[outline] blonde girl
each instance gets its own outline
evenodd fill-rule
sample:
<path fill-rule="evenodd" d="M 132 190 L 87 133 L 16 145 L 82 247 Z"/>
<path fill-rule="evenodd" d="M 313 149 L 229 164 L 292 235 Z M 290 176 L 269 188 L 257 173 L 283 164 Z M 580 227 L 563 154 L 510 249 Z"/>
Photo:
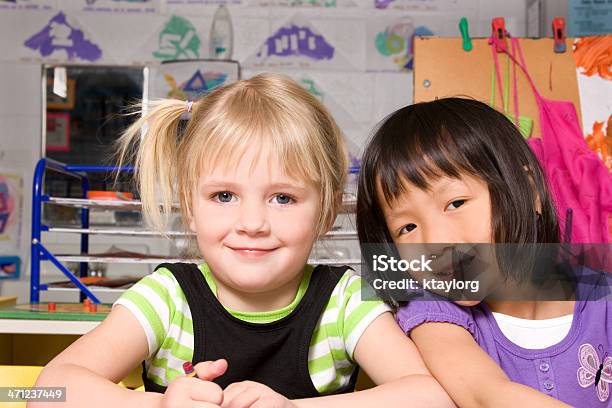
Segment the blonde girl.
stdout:
<path fill-rule="evenodd" d="M 339 128 L 320 102 L 292 80 L 279 75 L 263 74 L 219 88 L 193 104 L 171 99 L 153 103 L 149 113 L 129 128 L 121 140 L 121 163 L 134 151 L 140 193 L 146 217 L 160 230 L 164 229 L 176 195 L 186 226 L 196 234 L 198 247 L 206 264 L 164 264 L 129 290 L 115 304 L 107 320 L 55 358 L 42 373 L 37 385 L 67 386 L 68 406 L 110 407 L 147 405 L 165 407 L 246 407 L 371 406 L 452 406 L 450 399 L 429 374 L 410 339 L 403 335 L 384 302 L 362 300 L 360 277 L 348 267 L 311 266 L 306 262 L 315 241 L 330 229 L 339 209 L 348 166 L 346 149 Z M 145 393 L 125 390 L 114 384 L 144 360 Z M 352 394 L 358 366 L 362 367 L 377 385 L 372 389 Z M 184 362 L 193 362 L 199 379 L 183 375 Z M 187 113 L 191 116 L 181 133 L 180 122 Z M 147 131 L 141 140 L 140 129 L 146 124 Z"/>

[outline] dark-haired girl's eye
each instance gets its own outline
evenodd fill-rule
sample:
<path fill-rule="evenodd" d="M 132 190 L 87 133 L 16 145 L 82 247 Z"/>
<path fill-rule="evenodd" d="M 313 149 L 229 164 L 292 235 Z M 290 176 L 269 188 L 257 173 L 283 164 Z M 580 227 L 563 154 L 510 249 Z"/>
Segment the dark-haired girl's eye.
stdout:
<path fill-rule="evenodd" d="M 234 197 L 232 193 L 227 191 L 223 191 L 225 192 L 219 192 L 214 195 L 214 198 L 219 202 L 224 203 L 228 203 L 232 201 L 233 197 Z"/>
<path fill-rule="evenodd" d="M 448 205 L 447 209 L 456 209 L 462 206 L 466 201 L 467 200 L 454 200 Z"/>
<path fill-rule="evenodd" d="M 416 224 L 412 223 L 410 223 L 403 227 L 400 231 L 400 235 L 403 234 L 409 233 L 410 232 L 417 228 Z"/>

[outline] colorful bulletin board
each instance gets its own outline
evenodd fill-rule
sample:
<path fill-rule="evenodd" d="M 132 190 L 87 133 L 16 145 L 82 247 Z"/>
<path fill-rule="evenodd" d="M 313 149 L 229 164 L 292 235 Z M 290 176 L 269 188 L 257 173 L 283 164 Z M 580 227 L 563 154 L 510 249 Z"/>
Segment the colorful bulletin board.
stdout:
<path fill-rule="evenodd" d="M 473 48 L 470 52 L 462 50 L 462 38 L 450 38 L 416 37 L 415 42 L 414 102 L 428 101 L 443 97 L 456 96 L 469 96 L 488 103 L 490 99 L 493 62 L 492 53 L 487 39 L 472 39 Z M 566 39 L 567 52 L 563 53 L 555 53 L 553 49 L 554 42 L 552 38 L 519 39 L 523 52 L 527 67 L 541 95 L 545 98 L 572 101 L 581 120 L 580 102 L 575 63 L 572 54 L 573 39 Z M 534 119 L 533 137 L 539 137 L 540 133 L 538 108 L 531 89 L 525 76 L 519 72 L 518 79 L 519 115 Z M 506 65 L 506 55 L 500 54 L 500 68 L 504 73 Z M 496 89 L 496 108 L 503 108 L 502 99 Z M 510 113 L 513 113 L 512 97 L 510 97 Z"/>

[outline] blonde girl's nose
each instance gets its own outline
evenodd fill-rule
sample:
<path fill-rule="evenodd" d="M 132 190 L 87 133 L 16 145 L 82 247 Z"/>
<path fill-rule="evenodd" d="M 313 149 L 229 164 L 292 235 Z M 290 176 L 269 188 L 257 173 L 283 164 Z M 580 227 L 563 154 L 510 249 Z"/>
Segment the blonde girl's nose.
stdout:
<path fill-rule="evenodd" d="M 269 232 L 270 226 L 267 211 L 265 204 L 260 204 L 258 203 L 245 201 L 240 205 L 238 222 L 236 227 L 238 231 L 251 235 L 257 235 Z"/>

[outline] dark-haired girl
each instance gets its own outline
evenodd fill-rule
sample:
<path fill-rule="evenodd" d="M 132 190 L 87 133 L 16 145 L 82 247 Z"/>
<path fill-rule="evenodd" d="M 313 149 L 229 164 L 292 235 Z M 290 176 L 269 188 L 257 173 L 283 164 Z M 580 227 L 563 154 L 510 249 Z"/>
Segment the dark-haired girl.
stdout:
<path fill-rule="evenodd" d="M 447 98 L 401 108 L 385 119 L 375 133 L 364 154 L 358 192 L 357 225 L 362 251 L 368 244 L 416 244 L 453 243 L 532 244 L 561 242 L 557 216 L 539 163 L 515 126 L 502 114 L 479 101 L 457 98 Z M 592 299 L 584 295 L 566 300 L 492 300 L 460 302 L 414 300 L 399 306 L 396 319 L 417 346 L 430 370 L 459 407 L 550 406 L 609 407 L 612 403 L 612 302 Z M 512 282 L 522 271 L 506 271 L 498 282 Z"/>

